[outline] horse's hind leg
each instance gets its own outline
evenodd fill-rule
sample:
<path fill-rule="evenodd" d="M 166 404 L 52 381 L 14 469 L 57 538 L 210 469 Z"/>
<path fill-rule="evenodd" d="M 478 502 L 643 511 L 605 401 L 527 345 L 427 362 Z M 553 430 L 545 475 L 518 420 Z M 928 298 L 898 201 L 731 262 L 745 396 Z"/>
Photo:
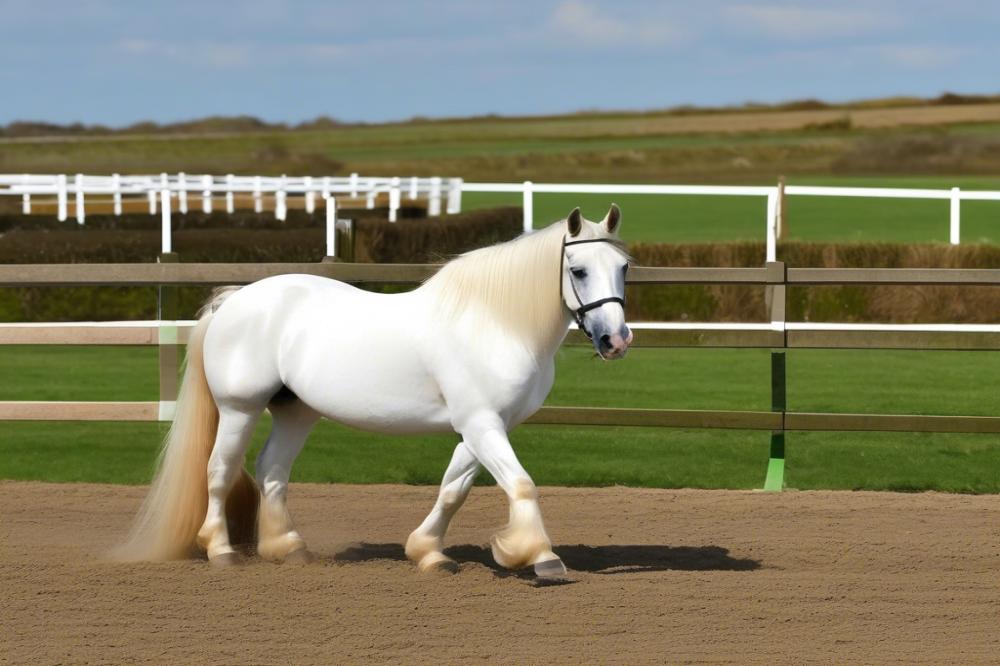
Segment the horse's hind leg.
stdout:
<path fill-rule="evenodd" d="M 231 491 L 244 470 L 244 459 L 259 412 L 246 412 L 220 406 L 220 418 L 216 438 L 207 468 L 208 503 L 205 521 L 199 531 L 197 539 L 199 544 L 206 549 L 209 560 L 217 564 L 234 564 L 239 560 L 230 540 L 226 517 L 226 503 Z"/>
<path fill-rule="evenodd" d="M 263 496 L 259 513 L 258 534 L 258 554 L 264 559 L 277 562 L 288 561 L 307 561 L 311 559 L 304 540 L 295 529 L 287 505 L 287 489 L 292 464 L 301 451 L 309 433 L 319 418 L 318 414 L 296 398 L 289 402 L 272 403 L 269 407 L 273 417 L 273 427 L 265 445 L 258 456 L 256 466 L 258 480 Z"/>
<path fill-rule="evenodd" d="M 435 570 L 454 571 L 458 568 L 455 562 L 443 554 L 443 539 L 453 516 L 464 502 L 480 469 L 480 465 L 465 443 L 461 442 L 457 446 L 443 479 L 438 498 L 431 512 L 417 529 L 409 535 L 406 545 L 406 556 L 418 565 L 419 570 L 427 571 Z"/>

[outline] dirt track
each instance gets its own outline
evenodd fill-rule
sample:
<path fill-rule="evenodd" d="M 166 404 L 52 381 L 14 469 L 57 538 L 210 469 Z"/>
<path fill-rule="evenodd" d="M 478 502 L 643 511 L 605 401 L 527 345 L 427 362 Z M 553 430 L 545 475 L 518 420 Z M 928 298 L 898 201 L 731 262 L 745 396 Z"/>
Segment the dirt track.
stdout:
<path fill-rule="evenodd" d="M 543 488 L 542 504 L 557 551 L 575 572 L 575 584 L 535 588 L 531 579 L 495 570 L 484 543 L 505 517 L 505 505 L 496 488 L 477 488 L 455 522 L 449 541 L 462 570 L 449 578 L 420 577 L 403 558 L 401 542 L 429 508 L 436 489 L 423 487 L 298 485 L 291 488 L 292 509 L 320 562 L 306 567 L 281 566 L 255 561 L 238 570 L 217 570 L 200 561 L 130 566 L 101 561 L 102 552 L 125 528 L 141 497 L 142 488 L 0 482 L 0 663 L 301 663 L 501 661 L 507 663 L 849 662 L 1000 662 L 1000 497 L 798 492 L 770 495 L 745 492 Z"/>

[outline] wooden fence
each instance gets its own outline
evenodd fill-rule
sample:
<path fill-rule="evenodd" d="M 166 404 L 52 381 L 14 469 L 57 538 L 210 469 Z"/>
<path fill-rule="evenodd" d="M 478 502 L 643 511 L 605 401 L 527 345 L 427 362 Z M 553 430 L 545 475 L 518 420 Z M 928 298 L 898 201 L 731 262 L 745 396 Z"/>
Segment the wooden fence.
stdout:
<path fill-rule="evenodd" d="M 527 422 L 537 424 L 747 429 L 771 431 L 771 453 L 765 489 L 780 490 L 783 484 L 785 431 L 891 431 L 973 433 L 1000 433 L 1000 417 L 891 414 L 846 414 L 795 412 L 786 410 L 785 350 L 797 348 L 1000 350 L 1000 325 L 843 326 L 786 322 L 785 313 L 786 289 L 790 286 L 821 285 L 951 285 L 1000 286 L 1000 269 L 857 269 L 787 268 L 783 262 L 770 262 L 762 268 L 676 268 L 636 267 L 629 272 L 629 284 L 738 284 L 766 288 L 767 322 L 749 325 L 678 324 L 637 325 L 636 347 L 722 347 L 771 349 L 771 411 L 647 409 L 545 406 Z M 418 283 L 438 269 L 437 265 L 325 263 L 239 264 L 183 264 L 166 262 L 153 264 L 0 265 L 0 286 L 158 286 L 160 321 L 62 324 L 0 324 L 0 344 L 158 345 L 160 356 L 160 402 L 0 402 L 0 420 L 170 420 L 176 398 L 178 362 L 192 322 L 177 322 L 175 286 L 245 284 L 278 274 L 305 273 L 356 283 Z M 589 344 L 578 331 L 572 331 L 567 344 Z"/>

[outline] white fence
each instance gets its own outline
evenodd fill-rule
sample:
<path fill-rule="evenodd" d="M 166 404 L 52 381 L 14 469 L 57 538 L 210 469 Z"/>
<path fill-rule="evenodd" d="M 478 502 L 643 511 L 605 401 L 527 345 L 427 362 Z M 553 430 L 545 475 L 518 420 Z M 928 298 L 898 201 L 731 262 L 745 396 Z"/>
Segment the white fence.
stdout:
<path fill-rule="evenodd" d="M 314 213 L 317 197 L 341 196 L 365 199 L 367 208 L 374 208 L 378 196 L 388 196 L 389 220 L 394 222 L 405 200 L 426 199 L 429 216 L 441 215 L 443 203 L 447 213 L 459 213 L 461 206 L 461 178 L 386 177 L 362 176 L 356 173 L 342 177 L 237 176 L 232 174 L 223 176 L 162 173 L 158 175 L 126 175 L 114 174 L 107 176 L 52 174 L 0 174 L 0 195 L 21 196 L 23 213 L 31 214 L 33 196 L 55 197 L 57 204 L 57 216 L 60 221 L 68 220 L 70 197 L 74 202 L 76 220 L 81 224 L 85 223 L 87 198 L 97 196 L 112 197 L 114 215 L 121 215 L 123 197 L 141 197 L 147 200 L 150 215 L 156 215 L 165 190 L 177 201 L 177 211 L 186 215 L 191 199 L 200 200 L 201 210 L 206 213 L 212 213 L 216 198 L 223 197 L 225 209 L 230 214 L 235 211 L 235 195 L 249 195 L 252 199 L 255 212 L 262 212 L 265 197 L 273 198 L 275 216 L 283 221 L 287 214 L 287 196 L 292 195 L 304 198 L 306 212 Z"/>
<path fill-rule="evenodd" d="M 780 207 L 783 196 L 810 196 L 950 200 L 949 229 L 948 239 L 951 244 L 960 244 L 960 205 L 962 200 L 1000 201 L 1000 191 L 962 190 L 958 187 L 940 189 L 804 186 L 793 185 L 781 186 L 737 186 L 602 184 L 555 184 L 526 182 L 520 183 L 462 183 L 462 192 L 505 193 L 521 193 L 524 213 L 524 231 L 530 231 L 534 224 L 534 193 L 590 194 L 731 196 L 758 197 L 766 199 L 764 230 L 766 241 L 766 261 L 776 261 L 776 249 L 779 232 Z"/>
<path fill-rule="evenodd" d="M 807 196 L 945 200 L 950 201 L 948 239 L 953 244 L 960 243 L 961 201 L 1000 201 L 1000 191 L 899 188 L 806 186 L 743 186 L 620 184 L 488 183 L 464 182 L 461 178 L 371 177 L 355 173 L 345 177 L 288 177 L 187 175 L 189 174 L 123 176 L 55 175 L 0 175 L 0 195 L 21 196 L 23 213 L 31 213 L 32 195 L 56 196 L 58 219 L 67 220 L 70 195 L 74 198 L 76 220 L 81 224 L 85 221 L 87 195 L 112 195 L 115 214 L 121 214 L 123 196 L 147 198 L 150 215 L 162 212 L 164 252 L 170 247 L 170 218 L 175 200 L 178 213 L 187 213 L 190 199 L 199 199 L 203 212 L 211 212 L 217 195 L 224 196 L 226 212 L 234 212 L 234 196 L 238 194 L 252 196 L 254 210 L 262 213 L 264 197 L 273 197 L 275 216 L 280 220 L 286 219 L 288 195 L 303 197 L 306 212 L 314 212 L 319 196 L 327 207 L 328 253 L 332 253 L 333 225 L 336 219 L 337 197 L 364 198 L 366 208 L 374 208 L 378 196 L 388 196 L 388 220 L 395 221 L 405 199 L 427 199 L 428 216 L 461 212 L 463 193 L 509 193 L 522 195 L 523 227 L 526 232 L 534 229 L 534 194 L 576 194 L 673 195 L 760 197 L 766 201 L 763 229 L 766 242 L 766 261 L 775 261 L 782 202 L 788 196 Z"/>

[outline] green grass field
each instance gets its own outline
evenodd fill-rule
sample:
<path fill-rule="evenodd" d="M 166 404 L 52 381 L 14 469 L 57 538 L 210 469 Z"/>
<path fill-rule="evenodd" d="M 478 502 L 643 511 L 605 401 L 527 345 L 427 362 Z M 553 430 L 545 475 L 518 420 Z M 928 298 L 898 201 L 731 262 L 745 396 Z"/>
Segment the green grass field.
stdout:
<path fill-rule="evenodd" d="M 618 203 L 623 209 L 623 235 L 628 241 L 684 243 L 746 241 L 765 241 L 766 200 L 762 197 L 731 197 L 715 196 L 534 194 L 534 213 L 536 228 L 564 218 L 573 207 L 580 206 L 588 219 L 600 220 L 612 202 Z M 787 240 L 826 242 L 949 242 L 949 201 L 931 200 L 846 198 L 789 196 L 786 205 Z M 793 177 L 788 184 L 948 189 L 956 186 L 964 189 L 1000 190 L 1000 178 L 976 177 L 853 177 Z M 1000 202 L 963 202 L 961 210 L 962 243 L 1000 243 Z M 469 193 L 463 196 L 463 206 L 469 209 L 521 204 L 521 194 Z"/>
<path fill-rule="evenodd" d="M 761 488 L 767 464 L 768 434 L 763 432 L 637 428 L 522 426 L 511 437 L 524 465 L 541 485 L 624 485 L 663 487 Z M 1000 355 L 970 352 L 916 352 L 791 350 L 788 357 L 789 409 L 808 411 L 997 415 L 1000 411 L 1000 399 L 990 386 L 1000 370 Z M 940 490 L 963 492 L 1000 492 L 1000 442 L 992 436 L 860 433 L 788 433 L 786 483 L 793 488 Z M 603 363 L 583 348 L 567 347 L 558 356 L 557 382 L 548 404 L 715 409 L 768 409 L 768 351 L 764 350 L 636 349 L 621 363 Z M 125 483 L 147 482 L 164 425 L 153 423 L 4 423 L 0 423 L 0 478 Z M 0 385 L 0 400 L 156 400 L 156 352 L 155 348 L 45 347 L 0 347 L 0 376 L 13 379 Z M 292 475 L 297 481 L 434 484 L 439 480 L 457 438 L 453 435 L 400 438 L 371 435 L 324 422 L 315 430 Z M 267 432 L 266 416 L 257 430 L 249 464 Z"/>

